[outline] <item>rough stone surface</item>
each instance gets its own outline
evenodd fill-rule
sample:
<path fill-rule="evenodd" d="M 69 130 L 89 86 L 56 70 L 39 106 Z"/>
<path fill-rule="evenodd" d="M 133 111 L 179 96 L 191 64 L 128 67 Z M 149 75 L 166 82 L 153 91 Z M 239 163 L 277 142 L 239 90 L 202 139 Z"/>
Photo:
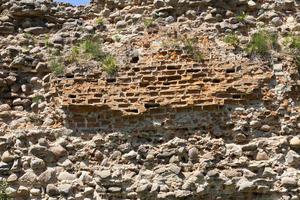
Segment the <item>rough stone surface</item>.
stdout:
<path fill-rule="evenodd" d="M 222 200 L 239 199 L 272 200 L 295 200 L 300 198 L 299 170 L 300 164 L 300 104 L 299 45 L 300 17 L 299 2 L 293 0 L 269 1 L 239 0 L 235 1 L 137 0 L 94 0 L 88 5 L 78 7 L 49 0 L 0 0 L 0 171 L 1 191 L 15 200 L 47 200 L 66 199 L 71 200 L 118 199 L 168 199 Z M 267 31 L 269 37 L 258 42 L 276 42 L 262 46 L 269 50 L 264 53 L 250 53 L 255 47 L 251 39 L 260 30 Z M 294 37 L 299 40 L 290 41 Z"/>

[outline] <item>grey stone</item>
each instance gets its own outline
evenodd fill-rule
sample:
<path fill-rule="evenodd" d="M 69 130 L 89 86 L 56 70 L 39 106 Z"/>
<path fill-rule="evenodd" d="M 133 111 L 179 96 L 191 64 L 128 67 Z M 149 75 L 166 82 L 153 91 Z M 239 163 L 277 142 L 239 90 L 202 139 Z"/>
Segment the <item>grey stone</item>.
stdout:
<path fill-rule="evenodd" d="M 10 165 L 4 162 L 0 162 L 0 174 L 4 174 L 8 173 L 10 169 Z"/>
<path fill-rule="evenodd" d="M 110 177 L 111 175 L 111 174 L 110 170 L 102 170 L 100 171 L 96 171 L 95 174 L 96 175 L 100 177 L 101 179 L 105 179 Z"/>
<path fill-rule="evenodd" d="M 124 159 L 128 160 L 135 159 L 136 159 L 136 158 L 138 154 L 134 151 L 132 150 L 128 153 L 123 155 Z"/>
<path fill-rule="evenodd" d="M 290 150 L 286 155 L 285 159 L 286 163 L 290 166 L 299 167 L 300 163 L 300 155 L 295 152 L 296 151 Z"/>
<path fill-rule="evenodd" d="M 44 161 L 41 159 L 37 158 L 33 158 L 31 161 L 31 165 L 30 163 L 32 169 L 35 171 L 40 172 L 45 170 L 46 169 L 46 165 Z"/>
<path fill-rule="evenodd" d="M 24 32 L 37 35 L 40 34 L 47 33 L 49 30 L 47 28 L 43 27 L 32 27 L 24 29 Z"/>
<path fill-rule="evenodd" d="M 38 178 L 36 174 L 32 171 L 27 171 L 24 175 L 19 178 L 18 181 L 21 185 L 26 186 L 32 186 L 35 182 L 36 184 L 36 182 Z"/>
<path fill-rule="evenodd" d="M 118 21 L 116 24 L 116 28 L 119 29 L 125 28 L 127 25 L 126 21 Z"/>
<path fill-rule="evenodd" d="M 281 26 L 283 23 L 281 19 L 279 18 L 281 17 L 274 17 L 271 21 L 271 23 L 275 26 Z"/>
<path fill-rule="evenodd" d="M 197 162 L 199 154 L 199 152 L 197 148 L 193 147 L 190 149 L 189 149 L 188 153 L 189 159 L 193 162 Z"/>
<path fill-rule="evenodd" d="M 299 149 L 300 147 L 300 140 L 298 136 L 296 136 L 292 138 L 289 142 L 290 146 L 295 149 Z"/>
<path fill-rule="evenodd" d="M 56 174 L 56 170 L 51 168 L 48 168 L 47 170 L 40 174 L 38 178 L 39 182 L 43 185 L 47 185 L 47 184 L 56 182 L 57 177 Z"/>
<path fill-rule="evenodd" d="M 49 196 L 58 196 L 59 195 L 59 191 L 57 187 L 53 184 L 48 184 L 46 188 L 46 191 Z"/>
<path fill-rule="evenodd" d="M 73 188 L 71 184 L 60 184 L 59 186 L 58 184 L 58 189 L 61 194 L 64 195 L 70 196 L 73 191 Z"/>
<path fill-rule="evenodd" d="M 64 42 L 64 38 L 60 35 L 55 35 L 51 38 L 51 42 L 55 44 L 63 44 Z"/>
<path fill-rule="evenodd" d="M 295 178 L 291 177 L 284 177 L 281 179 L 281 183 L 283 186 L 290 187 L 297 187 L 297 180 Z"/>
<path fill-rule="evenodd" d="M 6 151 L 2 154 L 1 159 L 2 161 L 7 163 L 12 162 L 13 162 L 15 158 L 16 157 L 9 152 L 10 151 Z"/>
<path fill-rule="evenodd" d="M 256 186 L 252 183 L 254 182 L 251 182 L 248 180 L 244 178 L 243 178 L 239 180 L 236 185 L 237 185 L 237 188 L 239 192 L 251 192 L 255 187 Z"/>
<path fill-rule="evenodd" d="M 48 148 L 44 146 L 43 146 L 36 145 L 32 146 L 29 150 L 30 153 L 35 156 L 41 159 L 42 159 L 46 162 L 53 162 L 57 159 L 55 159 L 55 154 L 52 152 L 48 150 Z"/>
<path fill-rule="evenodd" d="M 165 6 L 165 2 L 162 0 L 154 0 L 153 5 L 154 3 L 155 8 L 158 8 L 156 9 L 161 8 Z"/>
<path fill-rule="evenodd" d="M 11 110 L 11 107 L 7 104 L 1 104 L 0 107 L 0 112 L 7 111 Z"/>
<path fill-rule="evenodd" d="M 76 175 L 74 174 L 69 173 L 65 171 L 61 172 L 58 176 L 58 180 L 63 181 L 72 181 L 76 179 Z"/>
<path fill-rule="evenodd" d="M 175 20 L 173 16 L 167 16 L 169 17 L 165 18 L 165 21 L 170 24 L 171 23 L 175 22 Z"/>

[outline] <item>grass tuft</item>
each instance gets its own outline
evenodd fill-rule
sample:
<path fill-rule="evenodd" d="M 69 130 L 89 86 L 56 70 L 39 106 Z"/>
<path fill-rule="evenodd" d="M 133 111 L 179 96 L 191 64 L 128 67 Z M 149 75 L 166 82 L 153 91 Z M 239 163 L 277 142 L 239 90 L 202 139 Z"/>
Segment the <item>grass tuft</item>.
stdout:
<path fill-rule="evenodd" d="M 107 74 L 111 75 L 111 76 L 116 74 L 118 70 L 118 67 L 116 59 L 112 55 L 108 55 L 103 61 L 102 63 L 102 67 L 105 72 L 107 72 Z"/>
<path fill-rule="evenodd" d="M 265 55 L 269 53 L 271 49 L 273 49 L 275 46 L 277 42 L 277 35 L 271 34 L 265 31 L 262 30 L 258 32 L 253 34 L 251 37 L 251 39 L 246 48 L 246 52 L 250 54 L 256 54 Z"/>
<path fill-rule="evenodd" d="M 204 60 L 203 55 L 198 49 L 195 45 L 196 43 L 197 45 L 197 39 L 193 38 L 195 39 L 186 39 L 183 41 L 184 45 L 184 50 L 186 50 L 187 54 L 191 55 L 193 59 L 197 62 L 202 62 Z"/>
<path fill-rule="evenodd" d="M 7 195 L 6 190 L 8 186 L 7 182 L 5 181 L 0 181 L 0 200 L 11 200 L 11 198 Z"/>
<path fill-rule="evenodd" d="M 104 56 L 105 58 L 105 54 L 102 50 L 102 48 L 100 40 L 96 39 L 95 40 L 91 39 L 87 39 L 81 43 L 79 47 L 83 50 L 83 53 L 92 59 L 99 61 L 103 60 Z"/>
<path fill-rule="evenodd" d="M 101 26 L 105 25 L 104 24 L 104 19 L 100 17 L 99 17 L 95 20 L 96 24 L 96 25 Z"/>
<path fill-rule="evenodd" d="M 144 18 L 144 25 L 147 29 L 148 28 L 154 25 L 154 19 L 150 18 L 146 18 L 145 20 Z"/>
<path fill-rule="evenodd" d="M 44 97 L 41 95 L 36 95 L 38 96 L 34 96 L 32 99 L 32 102 L 35 103 L 39 103 L 39 102 L 44 100 Z"/>
<path fill-rule="evenodd" d="M 246 18 L 248 15 L 243 11 L 237 15 L 236 18 L 239 22 L 245 22 Z"/>
<path fill-rule="evenodd" d="M 80 63 L 80 64 L 84 63 L 89 60 L 93 60 L 98 62 L 100 66 L 102 66 L 103 70 L 107 72 L 107 74 L 111 75 L 115 75 L 118 70 L 118 66 L 116 58 L 108 53 L 104 52 L 102 49 L 102 44 L 99 38 L 87 38 L 76 45 L 72 47 L 67 58 L 67 61 L 71 63 L 74 62 Z M 54 69 L 60 68 L 54 62 L 55 66 Z"/>
<path fill-rule="evenodd" d="M 61 57 L 55 57 L 51 59 L 49 63 L 49 66 L 52 72 L 57 76 L 62 75 L 64 72 L 63 61 Z"/>
<path fill-rule="evenodd" d="M 232 33 L 231 33 L 227 35 L 226 35 L 224 39 L 224 42 L 231 45 L 236 46 L 238 46 L 239 42 L 239 39 L 236 34 Z"/>

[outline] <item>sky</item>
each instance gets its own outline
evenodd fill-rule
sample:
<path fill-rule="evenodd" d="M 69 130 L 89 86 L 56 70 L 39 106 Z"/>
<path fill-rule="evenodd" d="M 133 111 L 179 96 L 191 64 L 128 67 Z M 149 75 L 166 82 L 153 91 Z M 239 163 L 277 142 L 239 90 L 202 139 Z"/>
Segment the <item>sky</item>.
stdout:
<path fill-rule="evenodd" d="M 73 5 L 77 5 L 76 6 L 80 5 L 84 5 L 89 3 L 91 1 L 89 0 L 57 0 L 57 2 L 61 2 L 70 3 Z"/>

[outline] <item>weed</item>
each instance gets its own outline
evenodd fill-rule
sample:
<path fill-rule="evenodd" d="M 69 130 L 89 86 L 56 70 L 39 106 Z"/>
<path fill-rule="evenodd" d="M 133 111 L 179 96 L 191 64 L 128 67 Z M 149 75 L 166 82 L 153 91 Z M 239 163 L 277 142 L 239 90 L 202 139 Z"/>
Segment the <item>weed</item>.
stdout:
<path fill-rule="evenodd" d="M 290 33 L 291 34 L 289 34 L 283 38 L 283 43 L 284 45 L 289 47 L 292 48 L 296 49 L 300 49 L 300 35 L 294 35 Z"/>
<path fill-rule="evenodd" d="M 45 46 L 49 48 L 53 46 L 50 42 L 49 39 L 49 35 L 46 35 L 45 38 L 45 42 L 44 40 Z"/>
<path fill-rule="evenodd" d="M 104 56 L 105 58 L 105 54 L 102 50 L 101 42 L 99 40 L 95 39 L 96 40 L 91 39 L 87 39 L 80 44 L 80 48 L 82 48 L 84 54 L 88 56 L 91 60 L 92 59 L 99 61 L 103 60 Z"/>
<path fill-rule="evenodd" d="M 146 18 L 145 20 L 144 18 L 144 25 L 147 29 L 148 28 L 154 25 L 154 19 L 150 18 Z"/>
<path fill-rule="evenodd" d="M 121 36 L 118 34 L 114 35 L 112 38 L 115 42 L 119 42 L 121 40 Z"/>
<path fill-rule="evenodd" d="M 48 53 L 52 55 L 53 56 L 60 56 L 61 54 L 60 50 L 55 48 L 49 48 L 48 51 Z"/>
<path fill-rule="evenodd" d="M 244 22 L 246 19 L 247 15 L 248 16 L 244 11 L 240 13 L 236 16 L 236 19 L 240 22 Z"/>
<path fill-rule="evenodd" d="M 24 38 L 28 39 L 32 39 L 34 37 L 29 33 L 24 33 Z"/>
<path fill-rule="evenodd" d="M 7 189 L 8 185 L 6 181 L 0 181 L 0 200 L 11 200 L 11 198 L 9 198 L 6 192 L 6 187 Z"/>
<path fill-rule="evenodd" d="M 73 46 L 71 49 L 71 51 L 67 58 L 67 61 L 70 62 L 77 62 L 79 58 L 80 53 L 80 49 L 79 46 Z"/>
<path fill-rule="evenodd" d="M 180 48 L 182 41 L 181 41 L 178 39 L 173 39 L 170 38 L 162 40 L 161 46 L 164 48 L 170 48 L 174 49 L 175 47 L 175 49 Z"/>
<path fill-rule="evenodd" d="M 300 36 L 292 36 L 291 47 L 292 48 L 297 49 L 295 50 L 300 50 Z"/>
<path fill-rule="evenodd" d="M 231 34 L 226 35 L 224 39 L 224 43 L 225 42 L 231 45 L 236 46 L 239 44 L 239 38 L 233 33 L 229 33 Z"/>
<path fill-rule="evenodd" d="M 103 18 L 99 17 L 95 20 L 96 24 L 96 25 L 101 26 L 105 25 L 104 24 L 104 22 Z"/>
<path fill-rule="evenodd" d="M 103 60 L 102 65 L 103 70 L 109 74 L 110 76 L 111 74 L 111 76 L 116 74 L 118 70 L 118 67 L 116 59 L 111 55 L 109 55 Z"/>
<path fill-rule="evenodd" d="M 63 62 L 61 57 L 55 57 L 51 59 L 49 63 L 49 66 L 51 70 L 54 74 L 58 76 L 58 75 L 62 75 L 64 71 Z"/>
<path fill-rule="evenodd" d="M 41 95 L 36 95 L 38 96 L 34 96 L 32 99 L 32 102 L 35 103 L 39 103 L 39 102 L 44 100 L 44 97 Z"/>
<path fill-rule="evenodd" d="M 300 69 L 300 56 L 296 56 L 295 58 L 295 62 L 298 68 L 299 67 Z"/>
<path fill-rule="evenodd" d="M 199 51 L 195 45 L 196 43 L 197 45 L 197 40 L 195 39 L 186 39 L 183 41 L 184 45 L 184 50 L 186 50 L 187 54 L 191 55 L 195 61 L 200 62 L 204 61 L 203 60 L 203 54 Z"/>
<path fill-rule="evenodd" d="M 276 46 L 277 40 L 277 36 L 273 34 L 271 34 L 265 31 L 262 30 L 256 33 L 251 36 L 251 39 L 246 48 L 247 53 L 252 54 L 258 54 L 263 55 L 268 54 L 271 49 Z"/>

